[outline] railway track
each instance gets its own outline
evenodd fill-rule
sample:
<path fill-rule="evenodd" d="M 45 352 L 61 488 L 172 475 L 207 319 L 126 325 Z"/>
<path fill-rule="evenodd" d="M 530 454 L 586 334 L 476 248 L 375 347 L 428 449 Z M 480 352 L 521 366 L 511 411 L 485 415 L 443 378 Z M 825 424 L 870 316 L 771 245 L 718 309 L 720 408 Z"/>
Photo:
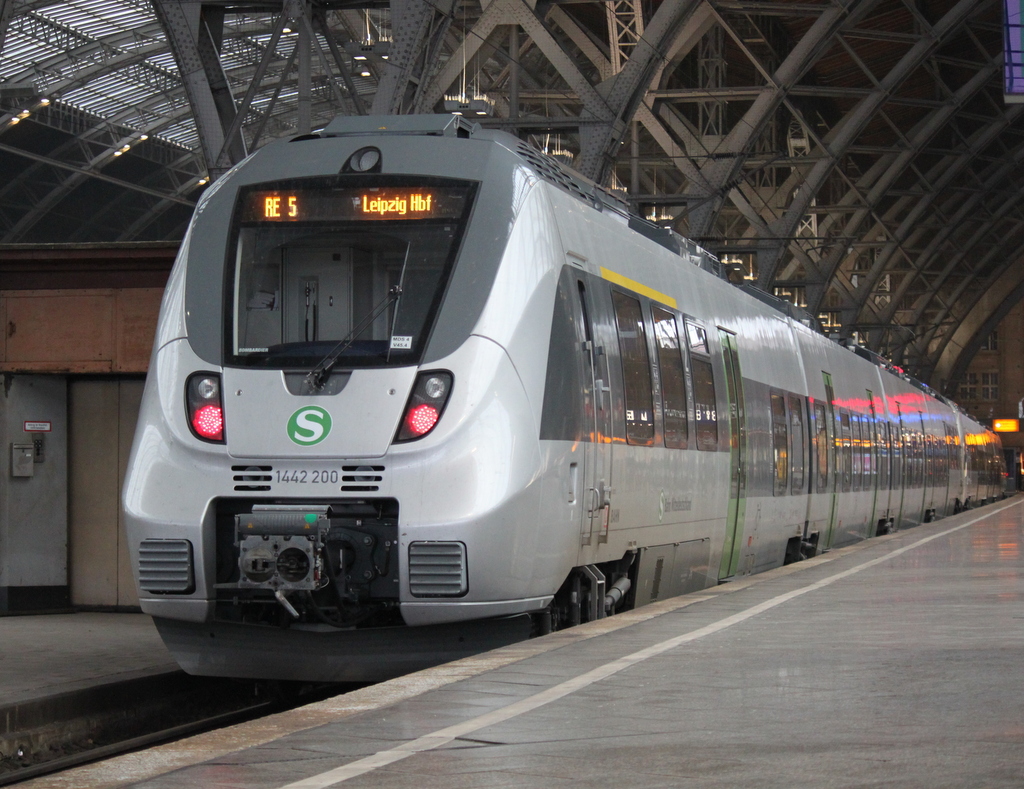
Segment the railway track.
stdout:
<path fill-rule="evenodd" d="M 237 682 L 196 677 L 178 672 L 60 695 L 29 705 L 15 705 L 0 710 L 0 732 L 0 787 L 67 770 L 74 767 L 264 716 L 354 689 L 357 685 L 288 685 L 280 683 Z"/>

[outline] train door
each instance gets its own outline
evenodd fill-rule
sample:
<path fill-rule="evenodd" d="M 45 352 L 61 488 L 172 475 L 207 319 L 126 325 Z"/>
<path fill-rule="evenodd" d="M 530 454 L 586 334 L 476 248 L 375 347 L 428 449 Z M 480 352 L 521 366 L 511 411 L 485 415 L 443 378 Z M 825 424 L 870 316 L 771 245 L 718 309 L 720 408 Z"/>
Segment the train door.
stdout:
<path fill-rule="evenodd" d="M 943 471 L 938 483 L 942 493 L 942 516 L 953 514 L 953 506 L 951 500 L 951 489 L 952 485 L 951 478 L 954 466 L 953 459 L 955 430 L 947 422 L 943 422 L 942 446 L 940 448 L 940 460 Z"/>
<path fill-rule="evenodd" d="M 840 434 L 837 428 L 837 416 L 834 407 L 835 398 L 831 374 L 822 372 L 826 396 L 825 401 L 825 408 L 827 412 L 825 419 L 826 438 L 824 451 L 827 453 L 826 468 L 831 470 L 831 479 L 826 485 L 826 492 L 829 498 L 828 517 L 823 548 L 830 548 L 835 536 L 837 516 L 837 481 L 840 475 L 839 456 L 837 449 Z"/>
<path fill-rule="evenodd" d="M 580 315 L 584 331 L 584 359 L 585 369 L 584 384 L 591 387 L 592 396 L 586 419 L 589 438 L 584 449 L 583 489 L 584 493 L 581 533 L 581 546 L 592 546 L 607 541 L 610 514 L 612 411 L 610 379 L 605 341 L 595 331 L 593 316 L 598 313 L 594 295 L 582 279 L 577 279 L 577 287 Z"/>
<path fill-rule="evenodd" d="M 723 329 L 719 329 L 725 369 L 726 389 L 729 414 L 730 446 L 730 484 L 726 526 L 726 535 L 719 572 L 719 580 L 735 575 L 738 567 L 740 555 L 741 526 L 745 518 L 745 416 L 741 373 L 735 335 Z"/>
<path fill-rule="evenodd" d="M 927 496 L 930 481 L 929 477 L 931 469 L 929 446 L 929 438 L 925 431 L 924 418 L 922 412 L 918 411 L 915 419 L 912 414 L 910 418 L 918 437 L 917 446 L 915 453 L 916 479 L 920 485 L 920 500 L 915 496 L 911 501 L 911 505 L 916 507 L 916 513 L 917 523 L 924 522 L 924 515 L 927 505 Z"/>
<path fill-rule="evenodd" d="M 907 450 L 902 409 L 897 401 L 896 406 L 897 423 L 892 424 L 891 461 L 891 486 L 894 493 L 895 512 L 894 523 L 896 528 L 901 528 L 905 499 L 905 494 L 909 476 L 906 460 Z"/>
<path fill-rule="evenodd" d="M 864 484 L 865 490 L 872 490 L 870 513 L 870 517 L 868 521 L 868 537 L 875 536 L 877 520 L 879 491 L 878 486 L 878 450 L 879 440 L 876 409 L 872 391 L 867 389 L 867 398 L 869 406 L 869 415 L 866 422 L 863 426 L 865 433 L 865 473 Z"/>

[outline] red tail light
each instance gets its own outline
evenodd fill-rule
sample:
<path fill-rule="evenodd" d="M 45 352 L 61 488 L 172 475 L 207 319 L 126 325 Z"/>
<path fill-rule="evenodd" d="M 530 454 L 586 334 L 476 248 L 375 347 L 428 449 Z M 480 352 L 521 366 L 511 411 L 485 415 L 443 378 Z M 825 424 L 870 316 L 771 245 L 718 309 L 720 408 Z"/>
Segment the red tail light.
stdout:
<path fill-rule="evenodd" d="M 219 406 L 211 405 L 205 405 L 196 411 L 192 418 L 192 426 L 200 437 L 212 440 L 221 440 L 223 436 L 223 415 L 222 410 Z"/>
<path fill-rule="evenodd" d="M 186 384 L 186 408 L 189 425 L 194 435 L 201 440 L 214 443 L 224 443 L 224 418 L 222 405 L 220 376 L 213 373 L 197 373 L 190 376 Z"/>
<path fill-rule="evenodd" d="M 452 373 L 445 371 L 433 371 L 419 374 L 414 384 L 412 392 L 406 406 L 402 421 L 395 439 L 396 442 L 413 441 L 426 435 L 435 427 L 443 412 L 450 395 L 453 383 Z"/>
<path fill-rule="evenodd" d="M 439 416 L 437 409 L 430 405 L 426 404 L 422 404 L 415 407 L 408 412 L 405 421 L 405 425 L 414 437 L 418 437 L 426 434 L 432 429 L 438 420 Z"/>

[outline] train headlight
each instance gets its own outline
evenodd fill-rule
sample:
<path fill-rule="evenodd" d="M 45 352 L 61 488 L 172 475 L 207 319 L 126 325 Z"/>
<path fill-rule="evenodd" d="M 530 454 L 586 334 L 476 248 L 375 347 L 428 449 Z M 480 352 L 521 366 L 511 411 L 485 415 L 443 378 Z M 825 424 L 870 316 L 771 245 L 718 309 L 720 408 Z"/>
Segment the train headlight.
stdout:
<path fill-rule="evenodd" d="M 190 429 L 198 439 L 214 443 L 224 443 L 224 420 L 221 396 L 221 380 L 218 374 L 201 372 L 189 376 L 186 385 L 186 413 Z"/>
<path fill-rule="evenodd" d="M 451 392 L 453 381 L 452 373 L 445 371 L 431 371 L 419 373 L 403 414 L 403 418 L 395 439 L 395 443 L 415 440 L 426 436 L 436 425 L 442 414 Z"/>

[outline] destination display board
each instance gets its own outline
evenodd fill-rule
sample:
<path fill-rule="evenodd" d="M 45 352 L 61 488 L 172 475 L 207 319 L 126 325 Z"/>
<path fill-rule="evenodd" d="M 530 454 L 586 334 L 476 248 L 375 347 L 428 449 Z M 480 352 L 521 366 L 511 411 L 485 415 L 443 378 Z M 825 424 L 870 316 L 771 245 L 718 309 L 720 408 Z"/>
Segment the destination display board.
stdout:
<path fill-rule="evenodd" d="M 242 222 L 311 222 L 391 220 L 458 219 L 462 216 L 469 190 L 465 187 L 408 186 L 404 187 L 358 188 L 304 188 L 289 190 L 253 190 L 244 198 Z"/>

